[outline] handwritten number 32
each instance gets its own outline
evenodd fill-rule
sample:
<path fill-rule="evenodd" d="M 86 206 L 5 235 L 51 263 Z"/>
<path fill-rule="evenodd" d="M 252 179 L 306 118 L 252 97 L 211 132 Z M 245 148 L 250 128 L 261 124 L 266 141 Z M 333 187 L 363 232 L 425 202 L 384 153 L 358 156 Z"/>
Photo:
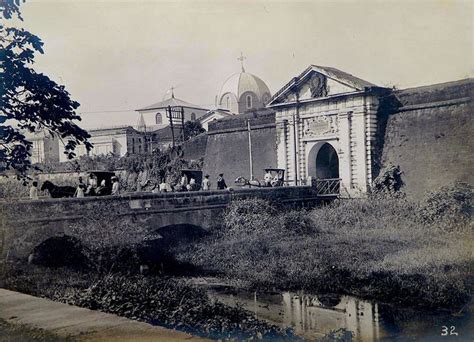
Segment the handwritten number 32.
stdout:
<path fill-rule="evenodd" d="M 455 326 L 448 327 L 446 326 L 442 326 L 442 329 L 441 336 L 455 335 L 457 336 L 458 334 L 455 330 Z"/>

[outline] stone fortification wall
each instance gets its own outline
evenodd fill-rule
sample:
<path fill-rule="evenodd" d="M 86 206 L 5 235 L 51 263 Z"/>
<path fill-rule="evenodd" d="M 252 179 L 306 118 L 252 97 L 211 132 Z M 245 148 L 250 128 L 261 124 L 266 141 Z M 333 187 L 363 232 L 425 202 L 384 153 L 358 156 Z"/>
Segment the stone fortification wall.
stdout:
<path fill-rule="evenodd" d="M 188 160 L 198 160 L 205 157 L 206 150 L 208 137 L 206 132 L 192 138 L 181 145 L 184 153 L 184 158 Z"/>
<path fill-rule="evenodd" d="M 436 190 L 445 185 L 451 184 L 457 181 L 462 181 L 473 184 L 474 178 L 472 170 L 474 151 L 474 142 L 472 138 L 473 126 L 472 122 L 473 108 L 472 96 L 474 91 L 474 79 L 403 90 L 394 93 L 401 104 L 397 111 L 389 116 L 385 132 L 382 160 L 382 165 L 386 167 L 391 164 L 400 166 L 404 183 L 404 191 L 413 198 L 420 198 L 428 191 Z"/>
<path fill-rule="evenodd" d="M 247 120 L 250 122 L 251 130 L 253 170 L 254 176 L 258 179 L 262 179 L 264 174 L 263 169 L 269 167 L 277 167 L 276 140 L 275 115 L 271 113 L 258 115 L 250 114 L 244 114 L 214 122 L 209 125 L 210 129 L 207 135 L 207 143 L 203 171 L 210 175 L 211 182 L 214 188 L 218 173 L 224 173 L 224 177 L 228 186 L 234 186 L 234 182 L 237 177 L 242 176 L 248 179 L 250 175 L 249 148 L 247 124 Z"/>

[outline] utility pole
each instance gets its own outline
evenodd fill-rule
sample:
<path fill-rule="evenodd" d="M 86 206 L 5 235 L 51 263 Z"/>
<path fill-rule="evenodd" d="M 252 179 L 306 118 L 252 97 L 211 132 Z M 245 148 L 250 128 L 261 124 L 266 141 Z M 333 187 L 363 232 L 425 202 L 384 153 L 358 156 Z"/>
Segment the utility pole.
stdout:
<path fill-rule="evenodd" d="M 182 127 L 181 131 L 182 135 L 182 141 L 184 144 L 185 139 L 184 124 L 184 108 L 182 107 L 180 107 L 181 121 Z"/>
<path fill-rule="evenodd" d="M 173 124 L 172 111 L 171 106 L 168 106 L 168 111 L 170 123 L 171 130 L 172 136 L 172 146 L 174 149 L 175 145 L 175 141 L 174 130 Z"/>
<path fill-rule="evenodd" d="M 251 133 L 250 122 L 248 118 L 247 122 L 248 136 L 249 154 L 249 158 L 250 176 L 250 180 L 253 180 L 253 163 L 252 148 Z"/>

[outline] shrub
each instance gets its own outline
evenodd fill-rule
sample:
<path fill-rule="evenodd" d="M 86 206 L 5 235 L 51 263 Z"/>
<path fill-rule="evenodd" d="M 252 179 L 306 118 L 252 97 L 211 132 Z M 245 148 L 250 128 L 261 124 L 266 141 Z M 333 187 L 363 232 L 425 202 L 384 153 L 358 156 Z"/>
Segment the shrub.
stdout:
<path fill-rule="evenodd" d="M 266 231 L 272 228 L 275 224 L 275 217 L 277 214 L 277 209 L 267 201 L 257 198 L 249 198 L 251 199 L 236 200 L 231 202 L 224 214 L 224 226 L 227 232 L 233 234 L 250 234 L 252 233 Z"/>
<path fill-rule="evenodd" d="M 71 223 L 65 230 L 65 234 L 78 239 L 84 247 L 83 252 L 98 272 L 111 272 L 114 268 L 118 266 L 119 261 L 123 260 L 122 256 L 131 250 L 134 251 L 138 245 L 148 239 L 154 239 L 145 225 L 133 221 L 133 219 L 122 216 L 121 208 L 117 206 L 116 202 L 112 200 L 103 200 L 95 202 L 94 206 L 88 210 L 81 220 Z M 133 252 L 128 259 L 134 258 Z"/>
<path fill-rule="evenodd" d="M 281 225 L 285 232 L 290 234 L 303 235 L 308 235 L 306 234 L 315 235 L 317 232 L 316 225 L 305 210 L 292 210 L 290 211 L 285 211 L 280 215 Z"/>
<path fill-rule="evenodd" d="M 427 194 L 421 204 L 420 214 L 423 219 L 429 222 L 434 222 L 448 218 L 455 219 L 459 218 L 464 219 L 468 219 L 472 216 L 473 200 L 473 191 L 471 186 L 466 183 L 456 183 L 455 185 L 443 187 L 438 192 L 432 192 Z"/>
<path fill-rule="evenodd" d="M 313 291 L 334 291 L 378 298 L 384 300 L 399 300 L 408 303 L 416 302 L 429 307 L 454 307 L 466 301 L 472 288 L 470 269 L 474 262 L 469 243 L 473 236 L 467 220 L 456 221 L 460 228 L 451 234 L 444 232 L 455 220 L 419 221 L 420 205 L 402 196 L 380 193 L 361 199 L 340 200 L 308 211 L 292 211 L 279 213 L 267 202 L 259 200 L 236 201 L 224 215 L 225 233 L 211 235 L 191 247 L 187 246 L 177 251 L 179 259 L 198 265 L 211 272 L 216 272 L 235 279 L 246 281 L 257 288 L 303 289 Z M 469 197 L 455 191 L 455 203 L 443 209 L 457 218 L 464 210 L 464 203 Z"/>
<path fill-rule="evenodd" d="M 374 180 L 373 184 L 373 188 L 374 192 L 391 193 L 395 193 L 399 191 L 402 187 L 404 183 L 401 177 L 402 173 L 399 166 L 389 165 L 382 174 L 381 174 Z"/>

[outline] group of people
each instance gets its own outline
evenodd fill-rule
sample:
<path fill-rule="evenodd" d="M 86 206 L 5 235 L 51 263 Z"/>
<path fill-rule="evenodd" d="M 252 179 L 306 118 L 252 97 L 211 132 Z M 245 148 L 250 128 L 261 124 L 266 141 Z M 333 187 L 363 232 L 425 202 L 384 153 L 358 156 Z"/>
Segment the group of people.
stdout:
<path fill-rule="evenodd" d="M 277 172 L 275 176 L 272 175 L 270 171 L 266 171 L 265 175 L 264 176 L 264 183 L 265 187 L 269 187 L 282 186 L 283 184 L 283 175 L 281 172 Z"/>
<path fill-rule="evenodd" d="M 83 182 L 83 178 L 81 175 L 78 179 L 78 183 L 74 191 L 74 187 L 66 186 L 55 188 L 60 188 L 64 189 L 65 193 L 63 197 L 74 197 L 81 198 L 87 196 L 120 195 L 120 185 L 119 180 L 117 176 L 112 176 L 110 180 L 111 180 L 111 186 L 108 186 L 106 180 L 102 179 L 99 185 L 96 175 L 90 174 L 87 180 L 87 184 Z M 29 198 L 33 200 L 39 199 L 38 181 L 34 180 L 31 185 L 29 192 Z"/>
<path fill-rule="evenodd" d="M 200 187 L 195 178 L 191 177 L 189 178 L 185 175 L 183 175 L 177 185 L 171 186 L 171 184 L 167 182 L 165 178 L 163 178 L 158 182 L 157 182 L 152 190 L 153 193 L 159 193 L 177 191 L 193 191 L 202 190 L 204 191 L 211 190 L 211 183 L 209 177 L 209 175 L 205 175 L 202 181 Z M 222 172 L 218 177 L 216 183 L 216 189 L 221 190 L 228 189 L 223 176 Z"/>
<path fill-rule="evenodd" d="M 97 178 L 94 174 L 90 174 L 88 178 L 88 182 L 86 186 L 83 181 L 83 177 L 79 177 L 79 183 L 76 189 L 75 196 L 73 197 L 97 196 L 112 195 L 120 195 L 120 185 L 119 180 L 117 176 L 112 176 L 110 180 L 112 184 L 111 188 L 108 187 L 105 179 L 102 179 L 99 185 Z"/>
<path fill-rule="evenodd" d="M 120 195 L 120 184 L 117 176 L 111 176 L 111 189 L 107 184 L 106 180 L 104 178 L 98 185 L 98 179 L 94 174 L 90 174 L 87 179 L 87 183 L 84 182 L 83 177 L 79 176 L 77 185 L 75 188 L 74 197 L 80 198 L 88 196 Z M 173 187 L 164 178 L 157 182 L 152 190 L 153 193 L 157 193 L 177 191 L 184 191 L 211 190 L 211 182 L 208 175 L 205 175 L 200 187 L 196 182 L 196 179 L 191 177 L 190 179 L 183 174 L 179 183 Z M 29 193 L 29 198 L 36 201 L 39 197 L 38 181 L 33 181 Z M 216 188 L 219 190 L 227 189 L 227 185 L 223 177 L 224 176 L 221 172 L 217 178 L 216 183 Z"/>

